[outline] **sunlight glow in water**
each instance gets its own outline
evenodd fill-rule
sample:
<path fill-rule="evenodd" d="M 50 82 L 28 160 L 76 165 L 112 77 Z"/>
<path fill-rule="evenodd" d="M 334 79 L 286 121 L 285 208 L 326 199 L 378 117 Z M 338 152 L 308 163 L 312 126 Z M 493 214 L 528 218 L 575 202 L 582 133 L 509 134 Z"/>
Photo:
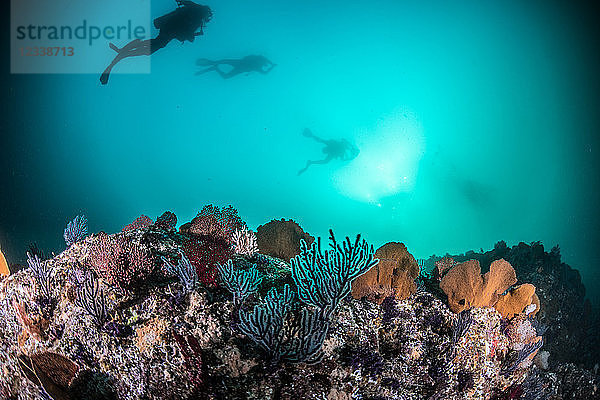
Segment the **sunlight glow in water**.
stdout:
<path fill-rule="evenodd" d="M 380 207 L 380 199 L 397 193 L 411 191 L 416 181 L 418 165 L 424 150 L 424 145 L 421 125 L 414 114 L 405 110 L 401 110 L 393 113 L 378 123 L 372 131 L 361 133 L 357 139 L 357 144 L 361 151 L 359 156 L 352 162 L 335 173 L 334 180 L 337 189 L 344 195 L 359 201 L 368 202 Z"/>

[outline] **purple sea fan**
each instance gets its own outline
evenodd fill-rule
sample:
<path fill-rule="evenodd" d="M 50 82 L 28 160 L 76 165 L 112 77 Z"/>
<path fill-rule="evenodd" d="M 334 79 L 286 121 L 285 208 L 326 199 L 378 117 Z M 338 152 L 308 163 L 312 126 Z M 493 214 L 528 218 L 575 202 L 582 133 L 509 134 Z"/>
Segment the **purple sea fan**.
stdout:
<path fill-rule="evenodd" d="M 67 247 L 69 247 L 73 244 L 81 240 L 86 236 L 88 232 L 87 223 L 88 222 L 86 217 L 82 215 L 78 215 L 71 221 L 67 225 L 64 231 L 63 237 L 64 237 Z"/>
<path fill-rule="evenodd" d="M 249 256 L 253 256 L 254 254 L 258 253 L 259 250 L 255 233 L 250 230 L 244 229 L 239 229 L 234 232 L 232 239 L 235 253 Z"/>
<path fill-rule="evenodd" d="M 31 253 L 27 253 L 27 260 L 30 271 L 31 270 L 32 274 L 39 286 L 41 297 L 49 301 L 51 300 L 52 296 L 52 279 L 54 274 L 54 270 L 50 267 L 48 262 L 41 260 L 38 255 L 32 255 Z"/>
<path fill-rule="evenodd" d="M 84 310 L 86 314 L 92 317 L 98 328 L 103 327 L 108 318 L 106 299 L 104 291 L 101 287 L 99 281 L 93 273 L 91 273 L 86 276 L 84 283 L 79 287 L 75 304 Z"/>

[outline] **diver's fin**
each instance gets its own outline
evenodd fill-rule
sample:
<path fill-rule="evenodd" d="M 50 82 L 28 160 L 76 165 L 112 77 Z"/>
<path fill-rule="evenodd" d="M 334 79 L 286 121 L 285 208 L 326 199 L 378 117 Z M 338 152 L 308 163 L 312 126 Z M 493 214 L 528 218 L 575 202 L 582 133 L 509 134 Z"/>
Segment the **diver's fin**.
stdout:
<path fill-rule="evenodd" d="M 119 53 L 121 49 L 120 49 L 115 45 L 113 43 L 109 43 L 109 47 L 116 52 Z"/>
<path fill-rule="evenodd" d="M 215 65 L 215 62 L 211 60 L 202 58 L 201 58 L 196 61 L 196 65 L 201 66 L 210 66 Z"/>

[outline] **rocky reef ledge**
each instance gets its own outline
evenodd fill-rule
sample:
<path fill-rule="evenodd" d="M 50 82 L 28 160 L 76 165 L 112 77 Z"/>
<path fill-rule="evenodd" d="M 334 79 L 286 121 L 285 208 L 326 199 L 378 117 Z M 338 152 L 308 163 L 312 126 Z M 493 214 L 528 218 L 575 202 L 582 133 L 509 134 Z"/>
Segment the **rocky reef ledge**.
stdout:
<path fill-rule="evenodd" d="M 447 257 L 432 259 L 434 271 L 427 275 L 402 243 L 390 242 L 376 251 L 361 237 L 340 241 L 331 234 L 329 242 L 311 237 L 291 220 L 272 221 L 251 232 L 232 207 L 205 206 L 195 219 L 176 230 L 177 218 L 168 211 L 155 220 L 142 216 L 116 234 L 87 234 L 86 218 L 78 217 L 65 228 L 66 251 L 49 258 L 33 248 L 28 255 L 28 267 L 8 275 L 0 273 L 0 399 L 404 399 L 600 399 L 598 375 L 569 362 L 552 362 L 552 346 L 547 345 L 555 305 L 547 312 L 545 298 L 511 266 L 509 250 L 499 249 L 506 257 L 491 257 L 487 266 L 481 255 L 463 260 Z"/>

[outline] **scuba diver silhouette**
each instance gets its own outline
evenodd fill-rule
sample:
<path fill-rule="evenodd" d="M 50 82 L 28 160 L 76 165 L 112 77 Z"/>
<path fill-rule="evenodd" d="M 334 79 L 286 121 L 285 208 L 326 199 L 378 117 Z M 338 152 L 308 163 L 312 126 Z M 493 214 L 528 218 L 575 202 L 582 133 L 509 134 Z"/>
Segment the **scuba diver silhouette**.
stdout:
<path fill-rule="evenodd" d="M 170 13 L 157 18 L 153 21 L 155 28 L 159 30 L 159 34 L 154 38 L 145 40 L 135 39 L 120 49 L 112 43 L 108 44 L 110 48 L 118 53 L 113 60 L 100 77 L 101 84 L 107 84 L 112 68 L 120 61 L 125 58 L 146 55 L 150 55 L 167 45 L 171 40 L 176 39 L 183 43 L 186 41 L 193 42 L 196 36 L 203 35 L 203 29 L 206 23 L 210 21 L 212 17 L 212 11 L 208 6 L 200 5 L 188 0 L 177 0 L 177 8 Z"/>
<path fill-rule="evenodd" d="M 194 75 L 201 75 L 211 71 L 215 71 L 224 79 L 228 79 L 243 73 L 257 72 L 263 74 L 269 73 L 276 65 L 265 57 L 261 55 L 251 55 L 238 59 L 224 59 L 212 61 L 207 59 L 197 59 L 197 66 L 208 66 L 210 67 L 199 71 Z M 218 67 L 221 65 L 228 65 L 233 68 L 228 72 L 223 71 Z"/>
<path fill-rule="evenodd" d="M 312 164 L 326 164 L 335 159 L 339 159 L 343 161 L 350 161 L 357 157 L 359 153 L 359 149 L 355 146 L 345 139 L 335 140 L 325 140 L 316 136 L 306 127 L 303 132 L 303 136 L 313 139 L 320 143 L 322 143 L 326 146 L 321 150 L 326 154 L 326 158 L 321 160 L 315 161 L 308 160 L 306 166 L 299 171 L 297 175 L 300 175 L 306 171 Z"/>

